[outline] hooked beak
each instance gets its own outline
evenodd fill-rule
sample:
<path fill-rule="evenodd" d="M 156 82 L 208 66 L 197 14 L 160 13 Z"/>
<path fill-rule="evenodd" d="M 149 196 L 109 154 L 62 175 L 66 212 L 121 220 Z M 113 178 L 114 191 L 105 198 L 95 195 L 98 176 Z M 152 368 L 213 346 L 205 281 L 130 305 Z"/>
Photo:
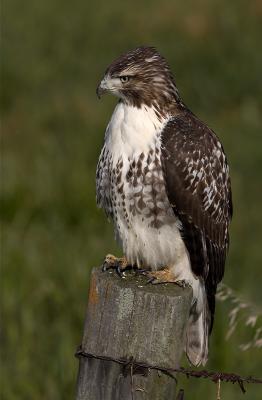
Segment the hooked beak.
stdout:
<path fill-rule="evenodd" d="M 97 95 L 99 99 L 100 99 L 103 94 L 107 91 L 109 90 L 107 83 L 105 79 L 103 79 L 97 87 L 96 92 Z"/>

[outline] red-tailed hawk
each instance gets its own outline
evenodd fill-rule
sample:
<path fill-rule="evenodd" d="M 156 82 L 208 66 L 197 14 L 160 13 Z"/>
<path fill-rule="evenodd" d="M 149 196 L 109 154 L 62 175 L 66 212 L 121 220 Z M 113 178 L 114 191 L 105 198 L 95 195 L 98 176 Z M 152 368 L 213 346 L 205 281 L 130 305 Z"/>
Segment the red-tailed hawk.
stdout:
<path fill-rule="evenodd" d="M 165 59 L 153 47 L 140 47 L 119 57 L 108 67 L 102 80 L 97 89 L 98 96 L 105 92 L 115 93 L 119 100 L 106 130 L 104 143 L 97 169 L 97 202 L 113 220 L 117 239 L 122 245 L 125 258 L 118 260 L 122 267 L 128 264 L 150 270 L 149 275 L 154 283 L 163 282 L 187 282 L 193 287 L 193 300 L 187 329 L 186 352 L 191 363 L 197 365 L 206 363 L 208 356 L 208 337 L 211 332 L 214 318 L 216 288 L 223 276 L 225 263 L 229 242 L 228 226 L 232 215 L 232 205 L 229 170 L 225 154 L 221 143 L 215 133 L 194 115 L 181 100 L 173 76 Z M 109 256 L 107 262 L 109 266 L 118 261 Z"/>

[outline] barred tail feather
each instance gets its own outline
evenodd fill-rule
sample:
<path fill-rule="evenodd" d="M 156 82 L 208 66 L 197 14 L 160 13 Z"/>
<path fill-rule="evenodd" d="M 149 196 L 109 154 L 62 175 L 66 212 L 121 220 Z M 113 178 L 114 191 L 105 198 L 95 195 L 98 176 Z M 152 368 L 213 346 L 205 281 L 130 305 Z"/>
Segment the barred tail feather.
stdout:
<path fill-rule="evenodd" d="M 188 358 L 191 364 L 195 366 L 199 366 L 200 364 L 205 365 L 208 359 L 208 349 L 209 335 L 210 315 L 207 301 L 205 293 L 203 288 L 201 288 L 202 296 L 202 300 L 200 297 L 192 308 L 188 323 L 187 331 L 186 336 L 186 348 L 185 350 Z M 202 304 L 200 307 L 200 302 Z"/>

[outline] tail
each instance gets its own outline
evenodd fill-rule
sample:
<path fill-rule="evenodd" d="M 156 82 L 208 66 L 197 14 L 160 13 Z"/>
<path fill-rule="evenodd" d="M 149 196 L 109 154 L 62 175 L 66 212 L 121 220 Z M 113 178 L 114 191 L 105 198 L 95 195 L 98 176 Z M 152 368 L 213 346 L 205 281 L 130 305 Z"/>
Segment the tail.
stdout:
<path fill-rule="evenodd" d="M 204 286 L 200 286 L 199 295 L 196 302 L 193 305 L 191 309 L 187 328 L 186 339 L 186 346 L 185 351 L 190 362 L 193 366 L 205 365 L 208 359 L 208 352 L 209 332 L 211 321 L 210 313 L 207 298 L 205 292 Z"/>

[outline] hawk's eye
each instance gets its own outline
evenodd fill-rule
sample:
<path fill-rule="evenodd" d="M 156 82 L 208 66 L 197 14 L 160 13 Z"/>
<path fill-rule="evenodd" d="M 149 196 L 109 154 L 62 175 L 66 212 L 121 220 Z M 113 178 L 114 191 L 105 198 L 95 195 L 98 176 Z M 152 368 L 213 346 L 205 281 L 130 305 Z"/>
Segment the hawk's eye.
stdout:
<path fill-rule="evenodd" d="M 120 81 L 123 83 L 127 83 L 129 81 L 130 77 L 128 76 L 120 76 Z"/>

